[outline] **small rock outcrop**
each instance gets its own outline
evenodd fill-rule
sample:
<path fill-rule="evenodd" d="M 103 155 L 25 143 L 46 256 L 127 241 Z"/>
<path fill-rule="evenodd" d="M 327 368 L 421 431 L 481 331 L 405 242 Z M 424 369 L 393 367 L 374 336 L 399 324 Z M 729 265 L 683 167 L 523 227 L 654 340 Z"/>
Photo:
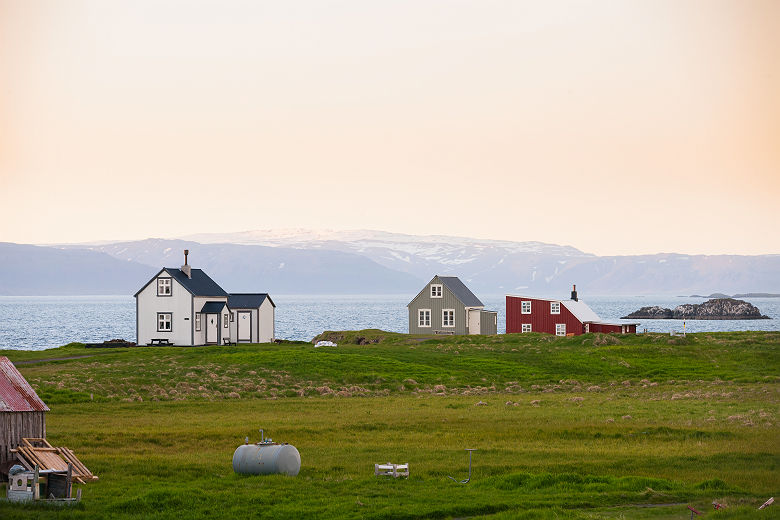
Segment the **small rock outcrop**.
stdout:
<path fill-rule="evenodd" d="M 677 306 L 674 310 L 657 306 L 644 307 L 620 319 L 676 319 L 699 320 L 734 320 L 757 319 L 770 319 L 767 315 L 762 315 L 759 309 L 746 301 L 729 298 L 719 298 L 709 300 L 701 304 L 685 304 Z"/>

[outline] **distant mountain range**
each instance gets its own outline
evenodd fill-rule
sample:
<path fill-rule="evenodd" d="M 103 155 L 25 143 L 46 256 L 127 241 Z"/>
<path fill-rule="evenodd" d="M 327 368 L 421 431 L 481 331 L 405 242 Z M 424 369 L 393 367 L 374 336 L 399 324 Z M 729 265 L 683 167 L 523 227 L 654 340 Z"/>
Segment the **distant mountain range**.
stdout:
<path fill-rule="evenodd" d="M 442 236 L 417 236 L 374 231 L 329 232 L 305 230 L 277 230 L 219 234 L 200 234 L 171 239 L 149 239 L 137 241 L 41 246 L 0 243 L 0 294 L 132 294 L 163 266 L 176 267 L 183 263 L 182 249 L 190 249 L 190 264 L 203 269 L 229 292 L 267 291 L 278 294 L 361 294 L 416 293 L 434 274 L 459 276 L 477 294 L 514 293 L 565 298 L 575 282 L 581 295 L 704 294 L 717 290 L 732 293 L 780 291 L 780 255 L 693 255 L 667 254 L 599 257 L 571 247 L 537 242 L 517 242 Z"/>

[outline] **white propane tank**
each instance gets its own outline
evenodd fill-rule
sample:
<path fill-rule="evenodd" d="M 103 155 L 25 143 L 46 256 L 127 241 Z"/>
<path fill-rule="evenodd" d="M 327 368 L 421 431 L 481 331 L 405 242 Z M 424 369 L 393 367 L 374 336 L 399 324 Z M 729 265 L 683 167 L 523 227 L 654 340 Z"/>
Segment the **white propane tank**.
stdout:
<path fill-rule="evenodd" d="M 256 444 L 245 444 L 240 446 L 235 450 L 232 461 L 233 468 L 236 473 L 260 475 L 265 474 L 285 474 L 291 476 L 295 476 L 299 473 L 301 465 L 300 453 L 293 445 L 268 442 L 263 442 Z"/>

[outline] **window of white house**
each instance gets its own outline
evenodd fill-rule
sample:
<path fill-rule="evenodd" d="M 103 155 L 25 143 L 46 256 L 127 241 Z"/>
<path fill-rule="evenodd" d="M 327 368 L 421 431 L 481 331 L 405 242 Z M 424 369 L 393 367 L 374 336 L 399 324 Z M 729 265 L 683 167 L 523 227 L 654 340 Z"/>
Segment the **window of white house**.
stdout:
<path fill-rule="evenodd" d="M 171 278 L 158 278 L 157 282 L 157 296 L 172 296 L 172 291 Z"/>
<path fill-rule="evenodd" d="M 556 336 L 566 336 L 566 325 L 564 324 L 556 324 Z"/>
<path fill-rule="evenodd" d="M 224 328 L 228 328 L 229 326 L 229 317 L 227 313 L 226 312 L 223 316 Z"/>
<path fill-rule="evenodd" d="M 523 333 L 532 332 L 532 328 L 531 324 L 524 323 L 521 327 L 521 332 Z"/>
<path fill-rule="evenodd" d="M 160 332 L 172 332 L 172 313 L 157 313 L 158 322 L 157 331 Z"/>
<path fill-rule="evenodd" d="M 531 314 L 531 301 L 522 301 L 521 304 L 521 313 L 524 314 Z"/>
<path fill-rule="evenodd" d="M 553 314 L 560 314 L 560 302 L 551 302 L 550 305 L 550 313 Z"/>
<path fill-rule="evenodd" d="M 431 297 L 434 298 L 442 298 L 442 285 L 440 284 L 431 284 Z"/>
<path fill-rule="evenodd" d="M 442 312 L 442 327 L 455 327 L 454 318 L 454 309 L 444 309 Z"/>
<path fill-rule="evenodd" d="M 230 322 L 233 322 L 235 317 L 235 313 L 231 312 L 230 315 Z"/>
<path fill-rule="evenodd" d="M 418 314 L 418 327 L 431 327 L 431 313 L 430 309 L 419 309 Z"/>
<path fill-rule="evenodd" d="M 201 323 L 202 316 L 201 313 L 196 313 L 195 316 L 195 330 L 197 331 L 201 331 L 202 324 Z"/>

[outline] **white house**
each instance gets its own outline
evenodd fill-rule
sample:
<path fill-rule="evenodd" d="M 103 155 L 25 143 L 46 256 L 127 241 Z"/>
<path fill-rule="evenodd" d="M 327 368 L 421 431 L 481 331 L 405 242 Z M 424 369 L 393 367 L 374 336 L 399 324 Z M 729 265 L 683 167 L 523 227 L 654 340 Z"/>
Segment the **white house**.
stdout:
<path fill-rule="evenodd" d="M 193 269 L 187 263 L 188 250 L 184 250 L 186 263 L 180 268 L 163 268 L 134 295 L 136 299 L 136 343 L 140 345 L 158 343 L 186 346 L 243 342 L 252 343 L 274 342 L 275 336 L 275 305 L 268 294 L 262 293 L 229 294 L 200 269 Z"/>

